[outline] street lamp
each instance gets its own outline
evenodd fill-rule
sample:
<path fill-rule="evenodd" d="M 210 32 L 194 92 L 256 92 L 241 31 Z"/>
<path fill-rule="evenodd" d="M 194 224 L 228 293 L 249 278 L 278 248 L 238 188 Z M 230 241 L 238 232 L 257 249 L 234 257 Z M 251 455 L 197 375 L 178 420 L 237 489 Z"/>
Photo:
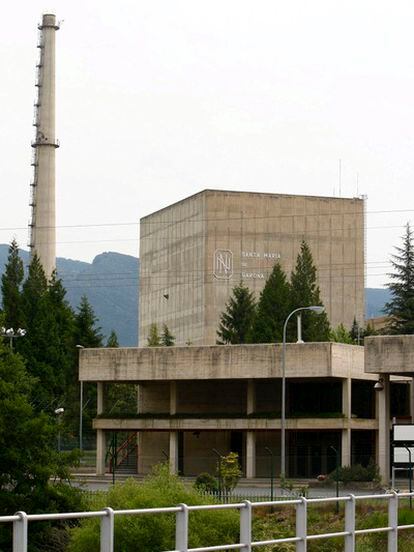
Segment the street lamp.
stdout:
<path fill-rule="evenodd" d="M 54 410 L 54 412 L 58 419 L 58 451 L 61 452 L 61 416 L 64 412 L 64 408 L 62 407 L 60 407 Z"/>
<path fill-rule="evenodd" d="M 19 327 L 16 331 L 12 328 L 8 328 L 2 327 L 0 329 L 0 336 L 5 337 L 9 339 L 10 345 L 11 350 L 13 350 L 13 339 L 19 338 L 20 337 L 24 337 L 27 333 L 25 329 Z"/>
<path fill-rule="evenodd" d="M 317 314 L 322 314 L 325 310 L 323 306 L 316 306 L 300 307 L 293 310 L 287 317 L 284 323 L 283 330 L 282 357 L 282 388 L 281 411 L 281 475 L 280 475 L 282 482 L 285 478 L 286 472 L 286 447 L 285 443 L 286 439 L 286 388 L 285 367 L 286 345 L 286 335 L 287 325 L 291 317 L 296 313 L 308 310 L 315 312 Z"/>

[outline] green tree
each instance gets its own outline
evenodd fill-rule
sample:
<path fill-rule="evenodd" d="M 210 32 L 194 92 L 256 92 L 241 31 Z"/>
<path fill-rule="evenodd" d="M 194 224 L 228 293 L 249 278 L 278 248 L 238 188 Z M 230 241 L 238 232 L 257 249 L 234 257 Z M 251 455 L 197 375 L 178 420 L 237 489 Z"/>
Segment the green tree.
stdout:
<path fill-rule="evenodd" d="M 150 325 L 149 334 L 147 340 L 147 346 L 150 347 L 157 347 L 162 345 L 161 341 L 161 337 L 160 337 L 157 324 L 153 323 Z"/>
<path fill-rule="evenodd" d="M 234 452 L 231 452 L 227 455 L 221 457 L 220 461 L 217 466 L 218 475 L 221 481 L 222 487 L 227 492 L 231 492 L 236 486 L 242 475 L 239 463 L 238 453 Z"/>
<path fill-rule="evenodd" d="M 85 295 L 83 295 L 75 317 L 75 338 L 76 344 L 82 345 L 83 347 L 92 348 L 102 347 L 103 341 L 103 337 L 101 333 L 101 328 L 97 326 L 98 320 L 91 305 Z"/>
<path fill-rule="evenodd" d="M 232 293 L 225 307 L 225 311 L 221 314 L 219 328 L 217 332 L 219 345 L 224 343 L 237 344 L 246 343 L 250 334 L 255 313 L 256 306 L 253 294 L 242 282 L 233 288 Z"/>
<path fill-rule="evenodd" d="M 1 280 L 2 302 L 4 315 L 4 325 L 8 328 L 13 328 L 16 330 L 23 325 L 23 319 L 21 289 L 24 276 L 24 271 L 23 262 L 20 257 L 17 242 L 13 239 L 9 247 L 8 258 L 4 273 Z"/>
<path fill-rule="evenodd" d="M 281 267 L 280 263 L 276 263 L 260 295 L 256 314 L 251 333 L 251 341 L 255 343 L 270 343 L 282 341 L 283 327 L 284 322 L 290 311 L 290 286 L 285 273 Z"/>
<path fill-rule="evenodd" d="M 163 326 L 163 330 L 161 338 L 161 344 L 168 347 L 170 346 L 174 346 L 175 344 L 175 336 L 172 335 L 167 325 L 165 323 Z"/>
<path fill-rule="evenodd" d="M 53 419 L 44 412 L 40 413 L 34 408 L 31 399 L 36 381 L 27 371 L 21 356 L 10 351 L 8 347 L 0 342 L 0 515 L 10 515 L 16 511 L 37 512 L 63 511 L 74 508 L 78 509 L 81 505 L 80 497 L 76 491 L 63 483 L 54 485 L 50 483 L 52 477 L 57 475 L 68 478 L 68 455 L 58 455 L 56 448 L 56 425 Z M 45 524 L 42 526 L 36 525 L 31 528 L 31 551 L 47 550 L 50 528 Z M 10 536 L 4 523 L 0 530 L 0 550 L 8 550 L 10 545 Z"/>
<path fill-rule="evenodd" d="M 295 268 L 291 276 L 291 299 L 292 297 L 291 309 L 316 305 L 322 305 L 319 287 L 317 283 L 317 273 L 309 246 L 305 241 L 302 241 L 300 252 L 298 254 Z M 325 341 L 329 341 L 330 337 L 330 327 L 328 318 L 326 312 L 319 314 L 308 311 L 302 314 L 302 335 L 304 340 L 310 342 Z"/>
<path fill-rule="evenodd" d="M 111 332 L 107 340 L 106 347 L 109 348 L 118 348 L 119 346 L 118 338 L 116 332 L 113 330 L 111 330 Z"/>
<path fill-rule="evenodd" d="M 413 232 L 409 224 L 407 223 L 402 247 L 396 247 L 396 254 L 393 255 L 391 263 L 395 271 L 388 276 L 392 279 L 388 286 L 391 293 L 391 300 L 385 305 L 384 312 L 391 318 L 387 328 L 388 333 L 393 334 L 414 334 L 414 257 Z"/>
<path fill-rule="evenodd" d="M 354 344 L 354 340 L 351 335 L 351 334 L 345 327 L 341 322 L 336 328 L 331 330 L 330 337 L 330 341 L 335 342 L 349 344 Z"/>

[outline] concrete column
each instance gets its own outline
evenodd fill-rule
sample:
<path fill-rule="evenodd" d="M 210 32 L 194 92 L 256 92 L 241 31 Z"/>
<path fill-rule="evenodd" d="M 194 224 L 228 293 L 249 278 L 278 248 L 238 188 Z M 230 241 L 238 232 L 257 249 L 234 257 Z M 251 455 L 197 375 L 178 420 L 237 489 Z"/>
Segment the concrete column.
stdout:
<path fill-rule="evenodd" d="M 97 385 L 97 415 L 102 414 L 104 410 L 104 383 L 102 382 L 98 382 Z"/>
<path fill-rule="evenodd" d="M 104 430 L 98 429 L 97 432 L 96 467 L 96 475 L 105 475 L 105 466 L 106 444 L 106 435 Z"/>
<path fill-rule="evenodd" d="M 97 432 L 97 440 L 96 463 L 96 471 L 97 475 L 101 475 L 105 474 L 105 467 L 106 445 L 106 436 L 104 430 L 98 429 Z M 104 382 L 97 382 L 97 415 L 101 414 L 104 410 Z"/>
<path fill-rule="evenodd" d="M 170 415 L 173 415 L 177 413 L 177 382 L 175 381 L 171 381 L 170 384 Z"/>
<path fill-rule="evenodd" d="M 346 427 L 342 430 L 341 453 L 341 466 L 347 466 L 351 464 L 351 435 L 352 403 L 352 382 L 351 378 L 342 379 L 342 414 L 343 412 Z"/>
<path fill-rule="evenodd" d="M 250 379 L 247 382 L 247 395 L 246 408 L 247 414 L 253 414 L 256 408 L 256 401 L 255 384 L 254 380 Z"/>
<path fill-rule="evenodd" d="M 414 378 L 412 378 L 410 384 L 410 408 L 411 422 L 414 423 Z"/>
<path fill-rule="evenodd" d="M 384 388 L 383 390 L 377 392 L 377 413 L 379 426 L 378 435 L 377 464 L 378 462 L 381 478 L 384 484 L 388 484 L 390 475 L 390 388 L 389 375 L 386 374 L 382 376 Z"/>
<path fill-rule="evenodd" d="M 178 474 L 178 431 L 171 431 L 169 435 L 170 435 L 169 444 L 169 465 L 171 474 Z"/>
<path fill-rule="evenodd" d="M 246 478 L 254 478 L 256 475 L 256 433 L 252 431 L 247 431 L 246 434 Z"/>

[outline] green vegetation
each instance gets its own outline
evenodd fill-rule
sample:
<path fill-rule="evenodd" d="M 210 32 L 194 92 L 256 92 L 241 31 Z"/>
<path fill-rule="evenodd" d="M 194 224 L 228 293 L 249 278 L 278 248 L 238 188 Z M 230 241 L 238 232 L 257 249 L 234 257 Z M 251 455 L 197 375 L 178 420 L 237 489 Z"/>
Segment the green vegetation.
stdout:
<path fill-rule="evenodd" d="M 100 509 L 107 506 L 118 509 L 146 508 L 176 506 L 181 503 L 189 505 L 214 503 L 213 499 L 203 496 L 194 489 L 186 487 L 176 476 L 170 475 L 166 464 L 155 467 L 153 474 L 140 483 L 131 479 L 123 484 L 117 484 L 106 493 L 99 494 L 92 500 L 91 509 Z M 157 550 L 173 550 L 175 541 L 175 514 L 165 514 L 164 515 L 120 516 L 115 518 L 115 552 L 134 550 L 153 552 Z M 189 530 L 189 547 L 213 546 L 225 543 L 236 543 L 239 535 L 239 517 L 237 511 L 200 511 L 190 513 Z M 71 530 L 71 541 L 67 552 L 99 552 L 99 538 L 100 530 L 99 519 L 81 521 L 80 527 Z"/>
<path fill-rule="evenodd" d="M 175 342 L 175 336 L 172 335 L 167 325 L 165 323 L 163 326 L 163 330 L 161 338 L 161 345 L 168 347 L 173 346 L 174 346 Z"/>
<path fill-rule="evenodd" d="M 239 463 L 238 453 L 234 452 L 230 452 L 230 453 L 226 455 L 221 457 L 220 462 L 217 463 L 217 473 L 221 484 L 221 488 L 227 493 L 231 492 L 236 486 L 242 475 Z"/>
<path fill-rule="evenodd" d="M 219 339 L 217 344 L 239 344 L 246 343 L 250 334 L 255 314 L 255 300 L 252 292 L 242 282 L 233 288 L 232 295 L 226 304 L 225 311 L 221 314 L 219 327 L 217 334 Z"/>
<path fill-rule="evenodd" d="M 268 343 L 281 342 L 284 322 L 291 311 L 299 307 L 305 307 L 313 305 L 322 305 L 315 266 L 309 246 L 303 241 L 297 259 L 295 268 L 291 275 L 290 283 L 280 264 L 276 263 L 260 295 L 257 306 L 252 292 L 242 283 L 235 287 L 222 315 L 221 313 L 219 328 L 217 332 L 219 339 L 218 343 Z M 307 311 L 302 314 L 302 334 L 305 341 L 330 341 L 330 328 L 327 313 L 318 314 Z M 287 341 L 296 341 L 296 334 L 291 324 L 287 332 Z"/>
<path fill-rule="evenodd" d="M 256 343 L 266 343 L 281 342 L 284 322 L 291 311 L 291 289 L 285 273 L 282 269 L 280 263 L 276 263 L 260 295 L 257 310 L 257 314 L 254 320 L 251 334 L 250 341 Z"/>
<path fill-rule="evenodd" d="M 379 468 L 375 463 L 371 462 L 365 467 L 359 464 L 355 464 L 351 466 L 343 466 L 338 468 L 338 471 L 334 470 L 329 476 L 331 480 L 335 481 L 337 480 L 345 484 L 352 482 L 371 482 L 369 481 L 379 482 L 380 480 Z"/>
<path fill-rule="evenodd" d="M 384 311 L 390 318 L 390 322 L 387 328 L 387 333 L 396 334 L 414 334 L 414 255 L 413 232 L 409 224 L 407 223 L 402 247 L 396 247 L 397 254 L 393 255 L 391 263 L 395 271 L 389 275 L 392 281 L 387 285 L 391 293 L 391 299 L 385 306 Z"/>

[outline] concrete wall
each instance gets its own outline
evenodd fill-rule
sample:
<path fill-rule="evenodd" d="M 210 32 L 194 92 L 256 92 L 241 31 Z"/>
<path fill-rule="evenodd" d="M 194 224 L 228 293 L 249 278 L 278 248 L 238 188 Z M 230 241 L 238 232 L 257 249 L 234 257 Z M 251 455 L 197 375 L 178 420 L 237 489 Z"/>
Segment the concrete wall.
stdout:
<path fill-rule="evenodd" d="M 204 321 L 203 317 L 204 307 L 204 254 L 205 240 L 204 207 L 205 201 L 203 195 L 196 195 L 184 202 L 180 202 L 142 219 L 140 223 L 140 283 L 139 306 L 139 344 L 145 347 L 151 323 L 156 323 L 162 332 L 162 325 L 166 324 L 176 338 L 176 344 L 203 343 Z"/>
<path fill-rule="evenodd" d="M 151 322 L 166 323 L 177 338 L 177 344 L 184 344 L 189 340 L 196 344 L 214 344 L 220 315 L 233 287 L 242 279 L 258 296 L 276 261 L 280 261 L 289 276 L 294 267 L 302 239 L 310 245 L 317 269 L 322 298 L 333 326 L 343 323 L 350 327 L 354 318 L 362 325 L 364 317 L 364 205 L 361 199 L 350 199 L 206 190 L 146 217 L 141 222 L 140 255 L 141 265 L 140 320 L 140 343 L 144 344 Z M 223 271 L 217 258 L 221 251 L 232 266 L 229 271 Z M 169 294 L 168 302 L 162 298 L 162 294 Z"/>
<path fill-rule="evenodd" d="M 239 345 L 144 348 L 84 349 L 80 351 L 80 364 L 79 379 L 85 381 L 141 381 L 247 379 L 261 379 L 281 377 L 281 345 Z M 375 376 L 364 373 L 363 362 L 363 347 L 332 343 L 307 343 L 303 344 L 288 344 L 286 351 L 286 377 L 351 377 L 355 379 L 376 380 Z"/>
<path fill-rule="evenodd" d="M 414 335 L 399 335 L 397 336 L 377 336 L 365 338 L 365 371 L 368 373 L 391 374 L 401 374 L 414 377 Z"/>

